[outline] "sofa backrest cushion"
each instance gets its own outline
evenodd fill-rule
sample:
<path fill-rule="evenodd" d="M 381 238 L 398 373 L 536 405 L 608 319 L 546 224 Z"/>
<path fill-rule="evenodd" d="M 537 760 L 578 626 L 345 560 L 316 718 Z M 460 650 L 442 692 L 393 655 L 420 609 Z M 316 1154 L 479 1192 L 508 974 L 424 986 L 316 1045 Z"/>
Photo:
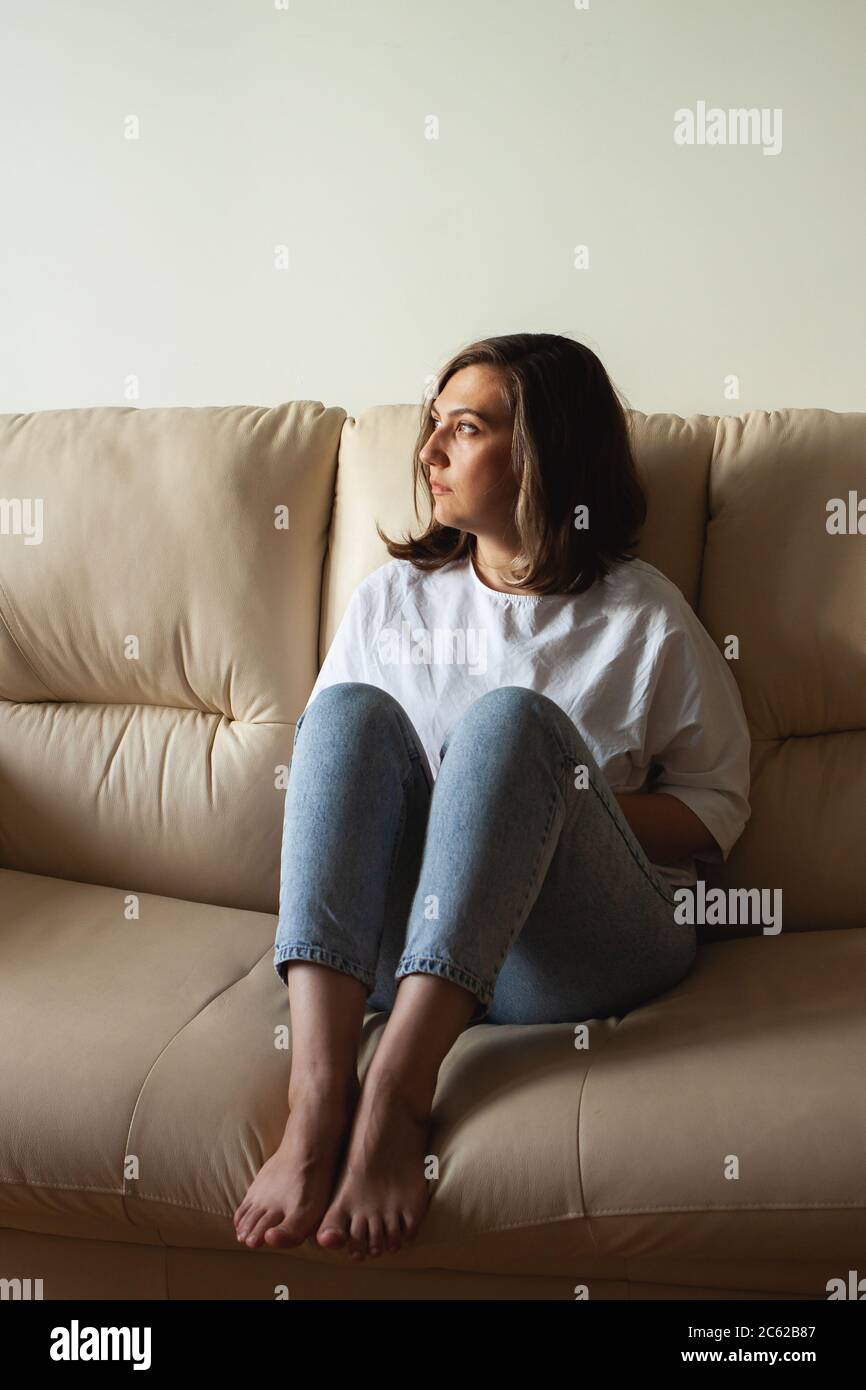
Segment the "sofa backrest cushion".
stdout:
<path fill-rule="evenodd" d="M 741 691 L 752 734 L 752 815 L 726 866 L 733 882 L 781 890 L 783 930 L 866 926 L 863 831 L 866 802 L 866 533 L 828 531 L 829 505 L 836 498 L 849 514 L 849 491 L 866 500 L 866 413 L 794 408 L 720 418 L 710 471 L 709 512 L 699 615 L 722 650 L 729 633 L 739 638 L 739 658 L 730 662 Z"/>
<path fill-rule="evenodd" d="M 0 491 L 8 524 L 0 529 L 0 867 L 231 906 L 277 911 L 283 799 L 295 722 L 316 676 L 322 568 L 344 410 L 304 401 L 272 407 L 98 408 L 0 416 Z M 29 500 L 32 544 L 23 533 Z M 39 501 L 43 535 L 35 541 Z"/>

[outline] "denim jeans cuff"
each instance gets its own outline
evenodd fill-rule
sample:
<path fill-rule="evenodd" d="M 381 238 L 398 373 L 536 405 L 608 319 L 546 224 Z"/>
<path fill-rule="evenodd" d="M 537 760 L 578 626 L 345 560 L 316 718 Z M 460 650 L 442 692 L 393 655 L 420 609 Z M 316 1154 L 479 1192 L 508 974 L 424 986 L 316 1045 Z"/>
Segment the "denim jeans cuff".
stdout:
<path fill-rule="evenodd" d="M 414 955 L 401 958 L 394 976 L 398 979 L 412 973 L 427 973 L 446 978 L 470 991 L 478 997 L 479 1003 L 484 1009 L 486 1015 L 493 997 L 493 989 L 478 978 L 444 957 L 424 955 Z"/>
<path fill-rule="evenodd" d="M 284 975 L 280 972 L 280 966 L 291 960 L 300 960 L 325 965 L 351 976 L 365 985 L 369 994 L 375 985 L 375 973 L 370 971 L 359 963 L 348 959 L 331 950 L 308 943 L 292 943 L 294 944 L 275 947 L 274 967 L 281 981 L 286 982 Z"/>

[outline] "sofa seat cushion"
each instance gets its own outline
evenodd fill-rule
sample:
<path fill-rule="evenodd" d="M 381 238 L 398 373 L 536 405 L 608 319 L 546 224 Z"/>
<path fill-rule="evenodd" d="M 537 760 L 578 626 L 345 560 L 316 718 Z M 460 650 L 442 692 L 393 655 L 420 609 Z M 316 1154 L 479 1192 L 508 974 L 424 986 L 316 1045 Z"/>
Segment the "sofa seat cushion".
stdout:
<path fill-rule="evenodd" d="M 201 1013 L 220 1009 L 219 1001 L 240 987 L 261 958 L 273 955 L 274 916 L 147 894 L 138 894 L 138 916 L 127 918 L 128 894 L 117 889 L 8 870 L 0 873 L 0 1226 L 62 1235 L 160 1243 L 154 1222 L 141 1222 L 129 1208 L 128 1195 L 140 1187 L 163 1186 L 167 1174 L 153 1172 L 154 1155 L 140 1148 L 139 1106 L 153 1068 L 172 1043 Z M 179 1122 L 198 1137 L 201 1127 L 194 1100 Z M 187 1148 L 165 1133 L 161 1139 L 169 1156 Z M 207 1083 L 219 1096 L 222 1078 L 215 1071 Z M 274 1002 L 279 1000 L 280 983 L 274 974 Z M 199 1156 L 199 1164 L 212 1161 L 209 1153 Z"/>
<path fill-rule="evenodd" d="M 840 1268 L 866 1246 L 866 1105 L 862 1085 L 866 932 L 852 929 L 742 939 L 702 946 L 694 969 L 677 987 L 621 1018 L 591 1020 L 585 1033 L 569 1024 L 510 1027 L 482 1023 L 461 1034 L 440 1071 L 429 1151 L 440 1165 L 428 1214 L 416 1243 L 396 1257 L 404 1266 L 567 1275 L 578 1265 L 614 1277 L 625 1260 L 840 1260 Z M 143 895 L 138 922 L 123 919 L 123 898 L 116 890 L 4 872 L 0 885 L 8 909 L 0 936 L 0 1014 L 3 1048 L 3 1130 L 0 1134 L 0 1225 L 30 1230 L 238 1251 L 230 1217 L 255 1173 L 278 1142 L 286 1119 L 290 1037 L 287 995 L 272 968 L 274 917 Z M 366 1014 L 359 1060 L 362 1075 L 381 1037 L 386 1015 Z M 346 1256 L 305 1244 L 292 1257 L 331 1262 Z M 280 1258 L 267 1249 L 243 1257 Z"/>
<path fill-rule="evenodd" d="M 866 1055 L 866 929 L 825 930 L 753 937 L 701 946 L 694 970 L 675 990 L 625 1017 L 588 1075 L 581 1111 L 580 1163 L 584 1196 L 597 1248 L 604 1255 L 709 1257 L 757 1260 L 847 1260 L 866 1249 L 866 1092 L 863 1085 L 863 1060 Z"/>
<path fill-rule="evenodd" d="M 397 1257 L 408 1266 L 539 1274 L 568 1273 L 578 1260 L 599 1275 L 621 1269 L 621 1259 L 815 1260 L 852 1257 L 866 1245 L 866 1102 L 861 1081 L 866 1029 L 863 1007 L 866 931 L 847 930 L 749 938 L 703 946 L 691 974 L 674 989 L 626 1015 L 588 1023 L 588 1048 L 575 1047 L 575 1027 L 478 1025 L 461 1034 L 440 1071 L 429 1150 L 440 1164 L 428 1213 L 415 1245 Z M 144 1177 L 137 1189 L 127 1184 L 129 1212 L 174 1246 L 237 1248 L 230 1217 L 257 1169 L 278 1144 L 286 1118 L 287 1054 L 276 1046 L 289 1006 L 266 955 L 175 1034 L 148 1072 L 133 1119 L 130 1146 L 141 1155 Z M 360 1059 L 362 1075 L 379 1041 L 387 1015 L 367 1013 Z M 329 1262 L 346 1257 L 305 1243 L 294 1255 Z"/>

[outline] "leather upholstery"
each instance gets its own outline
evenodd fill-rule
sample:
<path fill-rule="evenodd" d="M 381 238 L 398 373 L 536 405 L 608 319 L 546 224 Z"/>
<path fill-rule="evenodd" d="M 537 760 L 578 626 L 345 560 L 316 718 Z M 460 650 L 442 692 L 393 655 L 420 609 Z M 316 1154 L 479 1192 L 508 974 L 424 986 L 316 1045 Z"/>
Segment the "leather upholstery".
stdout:
<path fill-rule="evenodd" d="M 283 1282 L 295 1297 L 573 1297 L 580 1283 L 595 1297 L 824 1297 L 827 1279 L 846 1276 L 866 1247 L 866 1117 L 862 1085 L 866 916 L 858 851 L 864 747 L 864 539 L 826 533 L 826 502 L 861 481 L 866 415 L 791 410 L 727 417 L 633 414 L 636 450 L 651 505 L 640 553 L 677 582 L 717 642 L 739 635 L 738 679 L 754 740 L 752 818 L 721 874 L 726 884 L 783 888 L 784 930 L 709 933 L 693 971 L 677 988 L 623 1017 L 590 1021 L 588 1049 L 576 1048 L 572 1026 L 477 1027 L 460 1036 L 440 1072 L 431 1142 L 442 1174 L 415 1246 L 363 1267 L 308 1245 L 291 1252 L 237 1250 L 230 1215 L 286 1123 L 287 997 L 272 968 L 283 792 L 276 772 L 289 761 L 293 727 L 353 587 L 387 557 L 372 523 L 395 535 L 415 522 L 407 472 L 418 407 L 375 407 L 356 419 L 312 401 L 270 408 L 98 409 L 0 417 L 0 496 L 44 498 L 44 543 L 0 534 L 0 1278 L 45 1271 L 45 1297 L 266 1298 Z M 358 1062 L 364 1073 L 386 1016 L 368 1012 Z M 274 530 L 274 507 L 289 506 L 289 531 Z"/>
<path fill-rule="evenodd" d="M 0 536 L 0 696 L 0 785 L 7 810 L 0 826 L 0 861 L 5 867 L 232 906 L 275 912 L 278 902 L 280 806 L 274 768 L 289 760 L 292 728 L 315 678 L 321 564 L 331 506 L 337 444 L 345 412 L 308 401 L 268 409 L 251 407 L 186 409 L 97 408 L 0 417 L 0 496 L 42 498 L 45 539 L 32 547 L 16 536 Z M 289 529 L 274 527 L 275 508 L 289 507 Z"/>

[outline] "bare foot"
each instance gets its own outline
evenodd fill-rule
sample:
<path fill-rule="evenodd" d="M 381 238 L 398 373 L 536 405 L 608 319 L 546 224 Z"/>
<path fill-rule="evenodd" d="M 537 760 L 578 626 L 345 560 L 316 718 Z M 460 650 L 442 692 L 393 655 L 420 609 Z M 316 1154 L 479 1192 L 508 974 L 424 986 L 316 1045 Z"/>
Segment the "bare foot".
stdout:
<path fill-rule="evenodd" d="M 288 1248 L 299 1245 L 310 1236 L 319 1222 L 332 1189 L 337 1166 L 343 1154 L 360 1088 L 355 1075 L 347 1086 L 345 1096 L 331 1091 L 303 1091 L 292 1105 L 283 1137 L 277 1150 L 263 1165 L 234 1214 L 233 1220 L 238 1240 L 252 1249 L 264 1243 L 273 1248 Z"/>
<path fill-rule="evenodd" d="M 346 1156 L 334 1196 L 316 1232 L 316 1243 L 328 1249 L 346 1248 L 355 1259 L 400 1250 L 404 1239 L 412 1240 L 417 1233 L 429 1202 L 429 1187 L 423 1171 L 430 1126 L 430 1107 L 419 1104 L 389 1078 L 377 1080 L 369 1072 L 358 1102 Z"/>

